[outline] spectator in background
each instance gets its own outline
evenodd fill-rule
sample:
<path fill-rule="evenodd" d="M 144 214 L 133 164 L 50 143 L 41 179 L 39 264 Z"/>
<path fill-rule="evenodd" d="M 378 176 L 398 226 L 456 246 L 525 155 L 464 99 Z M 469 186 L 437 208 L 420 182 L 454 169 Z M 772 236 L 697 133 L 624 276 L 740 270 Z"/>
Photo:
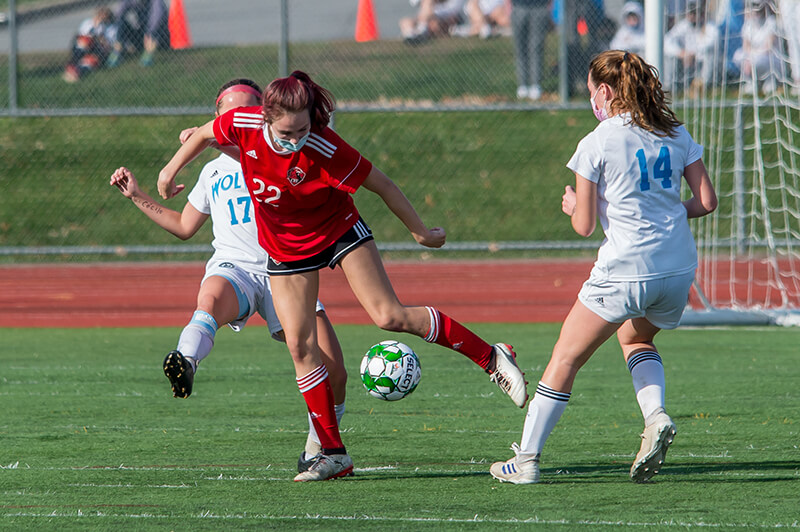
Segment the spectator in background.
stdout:
<path fill-rule="evenodd" d="M 630 1 L 624 4 L 622 12 L 622 21 L 620 26 L 610 43 L 609 48 L 612 49 L 622 50 L 635 53 L 639 55 L 644 55 L 645 49 L 645 39 L 643 9 L 641 3 Z"/>
<path fill-rule="evenodd" d="M 717 63 L 715 59 L 715 49 L 721 44 L 718 26 L 707 18 L 707 8 L 704 2 L 696 0 L 689 0 L 685 17 L 679 21 L 666 34 L 664 40 L 664 84 L 668 89 L 673 88 L 678 84 L 682 86 L 691 86 L 691 90 L 696 92 L 711 83 L 717 70 Z"/>
<path fill-rule="evenodd" d="M 95 13 L 93 17 L 84 20 L 79 27 L 78 32 L 72 40 L 70 58 L 66 66 L 62 79 L 69 83 L 77 82 L 80 78 L 103 65 L 116 40 L 116 31 L 113 12 L 107 7 L 101 7 Z"/>
<path fill-rule="evenodd" d="M 418 11 L 415 17 L 402 18 L 399 23 L 402 36 L 407 44 L 418 44 L 437 36 L 449 35 L 450 30 L 462 21 L 464 16 L 464 0 L 410 0 L 411 4 L 418 7 Z"/>
<path fill-rule="evenodd" d="M 511 0 L 511 25 L 514 44 L 517 80 L 518 81 L 517 98 L 522 99 L 538 100 L 542 97 L 541 80 L 542 62 L 545 40 L 551 26 L 550 9 L 550 0 Z"/>
<path fill-rule="evenodd" d="M 721 48 L 725 53 L 723 68 L 725 74 L 725 78 L 729 80 L 739 80 L 740 74 L 738 66 L 734 63 L 733 58 L 734 53 L 742 46 L 742 29 L 744 21 L 744 6 L 745 0 L 720 0 L 717 5 L 717 14 L 716 18 L 721 40 Z"/>
<path fill-rule="evenodd" d="M 483 39 L 487 39 L 497 35 L 510 35 L 510 10 L 506 0 L 467 0 L 464 10 L 469 22 L 463 26 L 456 26 L 451 29 L 451 34 L 455 36 L 470 37 L 478 36 Z"/>
<path fill-rule="evenodd" d="M 686 13 L 687 7 L 687 0 L 665 0 L 666 20 L 666 28 L 668 32 L 682 16 Z"/>
<path fill-rule="evenodd" d="M 118 25 L 117 32 L 117 41 L 112 52 L 109 56 L 107 63 L 108 68 L 116 67 L 125 55 L 141 52 L 140 62 L 142 66 L 149 66 L 153 64 L 155 51 L 159 48 L 169 48 L 168 10 L 164 0 L 124 0 L 118 9 L 117 16 Z"/>
<path fill-rule="evenodd" d="M 742 46 L 733 54 L 733 60 L 741 73 L 743 83 L 741 88 L 743 92 L 753 94 L 761 82 L 761 90 L 765 93 L 770 93 L 776 91 L 778 79 L 783 77 L 783 68 L 781 58 L 781 45 L 778 35 L 778 24 L 771 7 L 766 0 L 749 0 L 742 29 Z"/>
<path fill-rule="evenodd" d="M 783 30 L 783 34 L 786 40 L 789 63 L 791 68 L 792 86 L 791 92 L 795 95 L 800 95 L 800 0 L 778 0 L 780 7 L 778 17 L 778 21 Z"/>

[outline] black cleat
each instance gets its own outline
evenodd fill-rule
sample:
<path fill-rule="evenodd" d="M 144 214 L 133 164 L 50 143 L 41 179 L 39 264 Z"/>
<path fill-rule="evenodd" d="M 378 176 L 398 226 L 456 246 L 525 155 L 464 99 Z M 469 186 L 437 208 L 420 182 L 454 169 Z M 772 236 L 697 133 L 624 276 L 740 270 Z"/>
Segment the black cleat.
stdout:
<path fill-rule="evenodd" d="M 178 350 L 173 350 L 165 356 L 163 368 L 165 375 L 169 379 L 174 397 L 183 398 L 189 397 L 192 391 L 194 375 L 194 370 L 191 363 Z"/>

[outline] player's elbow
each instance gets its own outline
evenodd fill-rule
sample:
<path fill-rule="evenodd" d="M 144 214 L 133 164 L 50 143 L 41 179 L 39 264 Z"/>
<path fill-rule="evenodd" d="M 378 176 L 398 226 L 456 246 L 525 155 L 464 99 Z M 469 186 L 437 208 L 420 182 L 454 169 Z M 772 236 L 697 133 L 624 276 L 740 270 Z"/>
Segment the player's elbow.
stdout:
<path fill-rule="evenodd" d="M 713 212 L 717 209 L 718 205 L 718 200 L 715 194 L 710 197 L 702 199 L 702 205 L 705 210 L 705 214 L 709 214 Z"/>
<path fill-rule="evenodd" d="M 587 237 L 591 236 L 595 228 L 595 224 L 591 221 L 585 221 L 577 219 L 573 216 L 572 222 L 572 226 L 576 233 L 583 237 Z"/>
<path fill-rule="evenodd" d="M 179 239 L 183 241 L 189 240 L 196 232 L 196 230 L 192 230 L 191 228 L 187 228 L 180 226 L 179 227 L 173 228 L 170 232 Z"/>

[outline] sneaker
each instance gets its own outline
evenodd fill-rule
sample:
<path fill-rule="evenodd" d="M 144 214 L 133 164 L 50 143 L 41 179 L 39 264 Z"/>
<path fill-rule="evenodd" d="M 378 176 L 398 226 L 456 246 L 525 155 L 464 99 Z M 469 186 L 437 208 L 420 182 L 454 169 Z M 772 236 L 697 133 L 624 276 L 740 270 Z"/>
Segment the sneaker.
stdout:
<path fill-rule="evenodd" d="M 539 85 L 532 85 L 527 88 L 527 98 L 533 101 L 537 101 L 541 99 L 542 95 L 542 91 Z"/>
<path fill-rule="evenodd" d="M 672 443 L 676 434 L 676 425 L 662 408 L 655 416 L 652 423 L 647 426 L 641 435 L 642 439 L 641 447 L 630 470 L 630 478 L 635 482 L 646 482 L 658 473 L 664 461 L 668 448 Z"/>
<path fill-rule="evenodd" d="M 540 473 L 539 464 L 540 454 L 521 456 L 521 450 L 517 443 L 513 443 L 511 448 L 515 453 L 514 457 L 504 462 L 494 462 L 490 468 L 490 474 L 501 482 L 507 482 L 515 484 L 530 484 L 539 482 Z"/>
<path fill-rule="evenodd" d="M 154 52 L 145 51 L 142 55 L 140 59 L 140 65 L 144 67 L 151 67 L 154 63 Z"/>
<path fill-rule="evenodd" d="M 475 35 L 470 24 L 464 24 L 462 25 L 454 25 L 449 28 L 448 32 L 451 37 L 469 38 L 475 36 Z"/>
<path fill-rule="evenodd" d="M 404 43 L 411 46 L 414 46 L 422 44 L 429 40 L 431 36 L 429 30 L 424 30 L 422 31 L 418 31 L 411 35 L 404 38 Z"/>
<path fill-rule="evenodd" d="M 303 450 L 300 455 L 298 460 L 297 467 L 298 473 L 302 473 L 308 471 L 314 463 L 320 459 L 321 455 L 319 454 L 312 456 L 308 459 L 306 459 L 307 453 Z"/>
<path fill-rule="evenodd" d="M 190 361 L 177 350 L 173 350 L 164 358 L 164 372 L 167 378 L 169 379 L 174 397 L 188 398 L 192 391 L 193 380 L 195 371 Z"/>
<path fill-rule="evenodd" d="M 353 475 L 353 464 L 352 460 L 348 454 L 327 455 L 321 454 L 315 457 L 308 470 L 300 473 L 293 480 L 297 482 L 314 481 L 320 481 Z"/>
<path fill-rule="evenodd" d="M 120 63 L 121 57 L 120 52 L 116 51 L 112 51 L 107 58 L 105 64 L 106 68 L 113 68 L 117 67 Z"/>
<path fill-rule="evenodd" d="M 515 360 L 516 355 L 511 346 L 506 344 L 498 343 L 493 346 L 493 358 L 490 364 L 490 380 L 498 385 L 512 400 L 518 407 L 523 408 L 528 398 L 526 387 L 527 383 L 524 378 L 524 374 L 519 368 Z"/>

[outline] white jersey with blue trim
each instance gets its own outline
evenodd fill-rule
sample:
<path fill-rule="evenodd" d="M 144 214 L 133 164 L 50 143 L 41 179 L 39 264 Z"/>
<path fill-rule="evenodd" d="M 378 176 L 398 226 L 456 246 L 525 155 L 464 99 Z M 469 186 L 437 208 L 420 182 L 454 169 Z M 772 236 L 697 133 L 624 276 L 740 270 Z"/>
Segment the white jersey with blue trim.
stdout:
<path fill-rule="evenodd" d="M 199 212 L 210 215 L 213 223 L 213 231 L 214 239 L 212 243 L 215 252 L 209 262 L 222 260 L 232 262 L 249 272 L 266 275 L 267 253 L 259 244 L 251 197 L 247 188 L 239 161 L 224 154 L 205 165 L 199 176 L 196 184 L 188 196 L 188 200 Z"/>
<path fill-rule="evenodd" d="M 597 184 L 597 199 L 598 215 L 605 235 L 592 274 L 611 281 L 633 281 L 660 278 L 692 271 L 697 268 L 697 251 L 687 218 L 687 213 L 681 202 L 681 187 L 684 168 L 702 158 L 703 148 L 695 142 L 683 125 L 677 128 L 675 137 L 660 137 L 632 124 L 628 113 L 611 117 L 602 122 L 580 142 L 567 167 L 583 178 Z"/>

